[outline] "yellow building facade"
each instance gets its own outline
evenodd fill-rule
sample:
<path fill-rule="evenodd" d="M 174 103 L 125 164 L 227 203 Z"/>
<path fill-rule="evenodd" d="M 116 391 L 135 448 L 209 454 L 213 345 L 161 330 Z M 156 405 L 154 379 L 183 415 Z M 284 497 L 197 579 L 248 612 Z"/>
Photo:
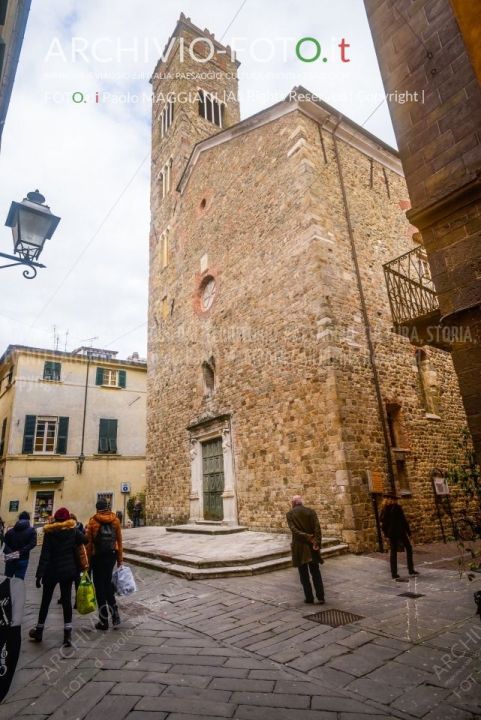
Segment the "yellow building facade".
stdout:
<path fill-rule="evenodd" d="M 116 360 L 116 353 L 92 348 L 80 348 L 73 352 L 52 351 L 11 344 L 0 359 L 0 477 L 1 487 L 0 514 L 7 526 L 13 524 L 20 511 L 27 510 L 36 526 L 41 526 L 58 507 L 65 506 L 84 523 L 95 511 L 96 501 L 102 496 L 108 500 L 113 511 L 125 513 L 127 499 L 143 491 L 145 486 L 146 388 L 146 364 L 135 355 L 127 360 Z"/>

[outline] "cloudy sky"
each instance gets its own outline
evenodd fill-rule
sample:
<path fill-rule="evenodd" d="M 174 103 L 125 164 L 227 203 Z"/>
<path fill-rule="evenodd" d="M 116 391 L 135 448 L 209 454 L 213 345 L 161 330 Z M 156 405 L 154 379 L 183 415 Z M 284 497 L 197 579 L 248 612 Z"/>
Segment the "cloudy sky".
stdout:
<path fill-rule="evenodd" d="M 21 200 L 29 190 L 40 188 L 53 212 L 63 218 L 53 238 L 47 244 L 41 260 L 49 267 L 31 281 L 23 279 L 19 268 L 4 270 L 0 276 L 0 354 L 10 342 L 53 348 L 55 326 L 59 348 L 71 350 L 82 344 L 114 348 L 122 358 L 134 351 L 146 355 L 150 156 L 150 74 L 182 10 L 196 25 L 209 30 L 238 49 L 242 119 L 283 98 L 294 85 L 301 84 L 393 146 L 395 142 L 386 102 L 368 119 L 383 97 L 383 90 L 362 0 L 186 0 L 50 0 L 33 2 L 2 143 L 0 159 L 0 217 L 5 219 L 11 200 Z M 295 54 L 296 41 L 304 37 L 316 37 L 328 62 L 302 62 Z M 0 250 L 11 252 L 11 231 L 4 227 L 0 236 Z M 349 46 L 345 53 L 350 62 L 342 63 L 337 45 L 344 37 Z M 306 58 L 314 48 L 306 42 L 301 49 Z"/>

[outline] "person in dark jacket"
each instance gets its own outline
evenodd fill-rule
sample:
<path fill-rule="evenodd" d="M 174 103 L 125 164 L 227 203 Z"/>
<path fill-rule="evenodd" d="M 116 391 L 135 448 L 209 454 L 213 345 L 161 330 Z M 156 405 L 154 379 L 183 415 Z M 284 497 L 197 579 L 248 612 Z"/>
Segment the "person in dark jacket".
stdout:
<path fill-rule="evenodd" d="M 76 528 L 76 521 L 71 519 L 69 511 L 65 508 L 61 508 L 56 511 L 52 522 L 44 525 L 44 538 L 36 575 L 36 585 L 38 589 L 43 584 L 42 598 L 37 625 L 29 633 L 30 639 L 37 642 L 41 642 L 43 638 L 43 631 L 53 593 L 56 585 L 60 584 L 64 621 L 64 647 L 71 647 L 72 621 L 72 604 L 71 600 L 72 586 L 77 575 L 77 548 L 87 543 L 87 537 Z"/>
<path fill-rule="evenodd" d="M 30 524 L 30 516 L 28 512 L 22 511 L 14 527 L 9 529 L 5 535 L 3 551 L 5 558 L 5 575 L 10 578 L 14 577 L 24 579 L 28 567 L 30 552 L 37 544 L 37 535 L 36 531 Z"/>
<path fill-rule="evenodd" d="M 321 543 L 321 531 L 317 513 L 312 509 L 304 506 L 301 496 L 297 495 L 292 498 L 292 508 L 286 515 L 288 525 L 292 535 L 292 541 L 291 545 L 293 566 L 298 568 L 299 575 L 305 596 L 305 602 L 311 604 L 315 601 L 309 575 L 310 572 L 316 596 L 320 604 L 324 604 L 325 600 L 323 583 L 319 565 L 323 562 L 320 555 Z"/>
<path fill-rule="evenodd" d="M 392 578 L 396 580 L 400 579 L 397 566 L 397 552 L 404 547 L 406 551 L 407 564 L 409 573 L 412 576 L 420 574 L 415 571 L 413 561 L 413 552 L 410 540 L 411 533 L 409 524 L 402 508 L 399 504 L 397 496 L 393 494 L 385 494 L 381 509 L 380 518 L 382 530 L 385 537 L 389 539 L 390 549 L 390 565 Z"/>
<path fill-rule="evenodd" d="M 137 501 L 134 506 L 132 514 L 133 523 L 133 527 L 136 528 L 136 527 L 140 527 L 140 521 L 142 513 L 142 503 L 139 501 Z"/>

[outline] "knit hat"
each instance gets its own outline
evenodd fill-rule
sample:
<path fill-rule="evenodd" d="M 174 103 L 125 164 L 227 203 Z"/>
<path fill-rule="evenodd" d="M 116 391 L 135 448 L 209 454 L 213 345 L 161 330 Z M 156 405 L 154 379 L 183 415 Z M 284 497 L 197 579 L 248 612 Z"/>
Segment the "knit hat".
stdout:
<path fill-rule="evenodd" d="M 101 498 L 97 501 L 96 505 L 96 509 L 100 511 L 108 509 L 108 503 L 106 499 L 105 498 Z"/>
<path fill-rule="evenodd" d="M 64 507 L 62 507 L 57 510 L 54 515 L 54 519 L 59 522 L 63 522 L 69 520 L 70 518 L 70 513 L 68 509 Z"/>

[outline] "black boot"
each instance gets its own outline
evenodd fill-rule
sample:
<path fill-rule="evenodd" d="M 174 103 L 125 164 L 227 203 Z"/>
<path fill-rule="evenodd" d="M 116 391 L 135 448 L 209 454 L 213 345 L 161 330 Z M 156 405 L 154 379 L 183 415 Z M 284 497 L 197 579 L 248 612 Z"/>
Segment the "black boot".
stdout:
<path fill-rule="evenodd" d="M 72 633 L 72 628 L 64 628 L 64 634 L 63 647 L 72 647 L 72 641 L 71 643 Z"/>
<path fill-rule="evenodd" d="M 117 605 L 115 605 L 111 608 L 112 624 L 112 625 L 114 629 L 118 627 L 121 623 L 121 621 Z"/>
<path fill-rule="evenodd" d="M 29 637 L 32 641 L 37 642 L 42 642 L 43 636 L 43 626 L 41 627 L 37 626 L 29 631 Z"/>
<path fill-rule="evenodd" d="M 108 606 L 104 605 L 99 608 L 99 620 L 94 627 L 99 630 L 104 630 L 102 631 L 108 630 L 109 625 L 108 622 Z"/>

